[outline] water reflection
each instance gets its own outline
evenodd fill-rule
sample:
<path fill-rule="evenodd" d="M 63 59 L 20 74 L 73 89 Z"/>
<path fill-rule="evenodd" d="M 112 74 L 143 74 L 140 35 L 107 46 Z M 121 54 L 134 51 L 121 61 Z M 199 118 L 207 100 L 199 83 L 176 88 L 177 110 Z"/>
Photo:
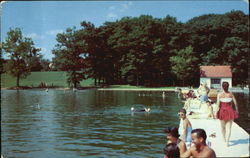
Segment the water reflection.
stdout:
<path fill-rule="evenodd" d="M 167 126 L 179 126 L 179 121 L 176 115 L 178 109 L 183 106 L 174 92 L 168 92 L 164 98 L 161 92 L 144 92 L 108 91 L 86 90 L 74 92 L 70 91 L 49 90 L 47 93 L 42 90 L 22 90 L 18 91 L 2 90 L 1 115 L 2 137 L 2 153 L 7 157 L 16 157 L 35 158 L 49 157 L 58 158 L 62 156 L 67 157 L 128 157 L 163 157 L 162 150 L 165 142 L 163 129 Z M 137 105 L 151 107 L 150 113 L 131 113 L 130 108 Z M 241 114 L 248 107 L 246 96 L 237 95 Z M 244 118 L 240 123 L 247 123 L 247 119 Z M 41 109 L 35 107 L 38 103 Z"/>

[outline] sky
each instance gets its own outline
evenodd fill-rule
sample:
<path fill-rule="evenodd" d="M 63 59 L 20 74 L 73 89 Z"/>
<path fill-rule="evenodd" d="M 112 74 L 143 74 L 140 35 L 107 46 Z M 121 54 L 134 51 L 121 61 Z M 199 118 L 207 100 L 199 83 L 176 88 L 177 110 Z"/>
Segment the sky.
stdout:
<path fill-rule="evenodd" d="M 249 15 L 248 0 L 188 0 L 178 1 L 170 0 L 153 1 L 147 0 L 149 1 L 8 1 L 2 4 L 1 5 L 1 41 L 5 41 L 7 33 L 11 28 L 21 28 L 24 37 L 30 37 L 34 42 L 36 47 L 41 49 L 41 53 L 45 59 L 51 60 L 54 56 L 51 51 L 57 43 L 55 34 L 65 32 L 66 28 L 71 28 L 75 25 L 78 30 L 80 27 L 80 22 L 85 21 L 91 22 L 97 27 L 101 26 L 104 22 L 118 20 L 125 16 L 138 17 L 141 15 L 150 15 L 156 18 L 163 18 L 169 15 L 176 18 L 180 22 L 186 22 L 194 17 L 206 14 L 223 14 L 235 10 L 240 10 Z"/>

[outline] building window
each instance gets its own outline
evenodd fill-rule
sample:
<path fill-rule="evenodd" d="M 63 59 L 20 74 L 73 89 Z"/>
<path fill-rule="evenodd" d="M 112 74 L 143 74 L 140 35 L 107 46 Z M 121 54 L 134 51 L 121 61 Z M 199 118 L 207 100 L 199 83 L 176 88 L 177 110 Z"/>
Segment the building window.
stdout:
<path fill-rule="evenodd" d="M 211 79 L 211 84 L 220 84 L 221 79 Z"/>

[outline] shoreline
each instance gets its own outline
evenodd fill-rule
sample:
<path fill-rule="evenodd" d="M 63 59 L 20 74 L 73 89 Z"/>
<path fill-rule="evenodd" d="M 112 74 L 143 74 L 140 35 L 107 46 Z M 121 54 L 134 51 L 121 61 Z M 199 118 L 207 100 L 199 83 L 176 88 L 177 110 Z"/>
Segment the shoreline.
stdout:
<path fill-rule="evenodd" d="M 184 93 L 189 92 L 187 91 L 191 88 L 187 87 L 177 87 L 161 88 L 129 88 L 125 87 L 117 88 L 114 87 L 110 88 L 90 87 L 81 87 L 76 90 L 86 90 L 95 89 L 99 91 L 155 91 L 164 92 L 162 91 L 176 92 L 177 90 L 177 88 L 181 88 L 182 89 Z M 1 86 L 1 90 L 33 90 L 46 89 L 61 90 L 72 90 L 72 88 L 54 87 L 22 87 L 18 88 L 14 87 L 6 87 L 2 88 Z M 245 88 L 243 89 L 236 87 L 234 87 L 230 89 L 231 92 L 236 93 L 248 93 L 249 95 L 249 88 Z M 198 88 L 194 88 L 192 89 L 196 89 Z"/>
<path fill-rule="evenodd" d="M 174 89 L 169 89 L 165 88 L 167 89 L 159 88 L 160 89 L 156 88 L 97 88 L 97 90 L 104 91 L 176 91 L 176 89 L 172 88 Z"/>

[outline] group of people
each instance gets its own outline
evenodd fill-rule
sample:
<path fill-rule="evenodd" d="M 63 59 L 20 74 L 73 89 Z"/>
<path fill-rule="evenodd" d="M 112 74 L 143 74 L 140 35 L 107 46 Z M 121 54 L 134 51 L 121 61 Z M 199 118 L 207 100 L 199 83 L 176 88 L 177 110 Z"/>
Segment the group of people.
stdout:
<path fill-rule="evenodd" d="M 191 134 L 192 140 L 193 145 L 188 149 L 187 150 L 186 145 L 184 141 L 178 138 L 179 132 L 178 134 L 178 129 L 175 127 L 171 127 L 169 128 L 168 128 L 164 131 L 167 133 L 167 137 L 168 141 L 166 145 L 163 150 L 164 152 L 164 158 L 169 158 L 188 157 L 201 157 L 212 158 L 216 157 L 216 155 L 213 149 L 209 147 L 206 143 L 206 140 L 207 136 L 205 130 L 199 128 L 197 129 L 192 130 Z"/>
<path fill-rule="evenodd" d="M 180 137 L 178 130 L 178 128 L 174 127 L 169 127 L 164 130 L 166 133 L 167 143 L 163 150 L 164 152 L 164 158 L 185 157 L 206 157 L 210 158 L 217 157 L 213 149 L 207 145 L 206 141 L 207 137 L 205 130 L 200 128 L 192 129 L 192 125 L 187 116 L 187 113 L 185 108 L 180 109 L 178 114 L 180 119 L 182 119 L 183 123 L 183 133 Z M 234 95 L 229 91 L 229 82 L 223 82 L 222 85 L 223 92 L 218 93 L 216 105 L 220 108 L 219 109 L 215 116 L 211 112 L 212 118 L 219 118 L 221 125 L 221 130 L 224 142 L 226 143 L 226 146 L 229 146 L 229 142 L 231 134 L 231 129 L 233 120 L 239 117 L 238 107 L 237 102 Z M 208 89 L 205 84 L 201 86 L 199 94 L 202 94 L 199 97 L 200 101 L 207 103 L 211 108 L 211 101 L 209 101 L 208 96 L 209 89 Z M 186 97 L 192 98 L 196 98 L 191 91 Z M 235 106 L 235 111 L 232 107 L 233 103 Z"/>
<path fill-rule="evenodd" d="M 223 92 L 218 93 L 215 106 L 216 105 L 219 107 L 217 113 L 216 111 L 216 116 L 211 116 L 217 118 L 220 120 L 222 136 L 223 136 L 223 140 L 226 144 L 226 146 L 229 146 L 229 141 L 231 134 L 231 129 L 233 121 L 233 120 L 238 118 L 239 116 L 238 105 L 236 100 L 235 97 L 232 92 L 229 91 L 229 83 L 227 82 L 223 82 L 222 85 Z M 209 87 L 208 89 L 205 83 L 201 88 L 203 92 L 202 95 L 204 96 L 201 98 L 201 102 L 202 101 L 210 102 L 208 98 Z M 234 110 L 232 105 L 236 106 L 235 107 L 235 110 Z"/>
<path fill-rule="evenodd" d="M 206 140 L 207 136 L 205 130 L 201 129 L 192 129 L 192 125 L 188 118 L 186 116 L 186 110 L 184 109 L 180 109 L 178 114 L 180 119 L 182 119 L 183 123 L 183 134 L 180 136 L 178 129 L 179 128 L 173 127 L 169 127 L 165 129 L 166 135 L 167 143 L 163 150 L 164 152 L 164 158 L 189 157 L 203 157 L 210 158 L 216 157 L 216 155 L 213 149 L 212 149 L 207 145 Z"/>

